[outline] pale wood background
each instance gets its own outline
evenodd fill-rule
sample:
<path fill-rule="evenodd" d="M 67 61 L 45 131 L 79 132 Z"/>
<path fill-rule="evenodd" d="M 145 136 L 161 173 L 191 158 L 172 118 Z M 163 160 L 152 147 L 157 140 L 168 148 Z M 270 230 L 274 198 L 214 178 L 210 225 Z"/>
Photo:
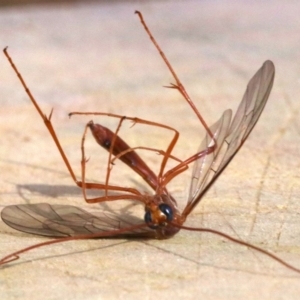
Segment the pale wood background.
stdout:
<path fill-rule="evenodd" d="M 68 111 L 105 111 L 149 119 L 175 126 L 182 134 L 175 154 L 184 159 L 195 152 L 204 134 L 199 123 L 187 105 L 176 92 L 163 89 L 172 79 L 133 12 L 136 8 L 143 12 L 146 20 L 203 115 L 211 125 L 227 107 L 236 109 L 248 81 L 266 59 L 274 60 L 276 68 L 275 85 L 268 103 L 260 121 L 243 148 L 209 193 L 189 218 L 188 225 L 205 226 L 221 230 L 276 253 L 290 263 L 300 268 L 299 146 L 300 48 L 299 3 L 295 1 L 274 1 L 263 4 L 259 1 L 173 1 L 165 2 L 95 3 L 71 5 L 5 8 L 0 11 L 0 39 L 2 47 L 9 46 L 9 51 L 46 114 L 54 107 L 53 123 L 75 170 L 79 175 L 80 141 L 84 125 L 90 118 L 67 118 Z M 0 293 L 2 299 L 141 299 L 201 299 L 298 299 L 300 291 L 298 275 L 262 255 L 207 234 L 182 232 L 172 239 L 164 241 L 136 241 L 114 240 L 79 241 L 39 249 L 22 256 L 20 260 L 0 269 Z M 2 54 L 0 58 L 1 136 L 0 159 L 1 170 L 0 183 L 1 207 L 11 204 L 45 202 L 84 205 L 80 190 L 75 188 L 43 124 L 37 115 L 5 58 Z M 46 239 L 16 232 L 0 223 L 0 256 Z M 170 136 L 165 132 L 141 126 L 137 126 L 124 133 L 130 144 L 154 145 L 158 148 L 165 148 Z M 105 152 L 95 146 L 91 156 L 89 177 L 101 181 L 104 173 Z M 119 163 L 115 167 L 113 182 L 123 185 L 140 186 L 137 177 Z M 174 191 L 183 205 L 188 193 L 188 178 L 184 177 L 175 182 Z M 157 165 L 158 156 L 144 153 L 151 166 Z M 107 118 L 93 118 L 104 124 L 112 124 Z"/>

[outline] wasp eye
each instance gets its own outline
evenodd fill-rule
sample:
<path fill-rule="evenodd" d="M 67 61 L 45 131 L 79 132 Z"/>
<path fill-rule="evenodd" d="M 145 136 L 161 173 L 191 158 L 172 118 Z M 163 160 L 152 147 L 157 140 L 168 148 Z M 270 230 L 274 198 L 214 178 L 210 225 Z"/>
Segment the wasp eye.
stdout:
<path fill-rule="evenodd" d="M 173 211 L 171 207 L 167 204 L 163 204 L 165 203 L 159 205 L 160 212 L 161 211 L 166 217 L 167 221 L 172 221 L 173 219 Z"/>
<path fill-rule="evenodd" d="M 151 222 L 153 222 L 151 212 L 149 211 L 148 210 L 145 214 L 144 219 L 146 224 L 148 224 L 148 226 L 152 229 L 157 229 L 158 227 L 158 225 L 155 225 Z"/>

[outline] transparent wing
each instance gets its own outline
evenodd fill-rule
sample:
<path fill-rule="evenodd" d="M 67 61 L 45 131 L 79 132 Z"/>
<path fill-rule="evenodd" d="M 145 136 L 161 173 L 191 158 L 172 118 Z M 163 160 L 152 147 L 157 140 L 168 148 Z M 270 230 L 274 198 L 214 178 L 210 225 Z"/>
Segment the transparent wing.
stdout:
<path fill-rule="evenodd" d="M 216 142 L 216 147 L 213 152 L 204 156 L 196 161 L 193 168 L 192 178 L 189 195 L 188 203 L 183 213 L 187 216 L 195 206 L 228 164 L 241 147 L 254 127 L 268 99 L 274 81 L 275 69 L 272 61 L 266 61 L 249 82 L 245 93 L 236 113 L 231 123 L 230 122 L 231 114 L 230 110 L 225 111 L 219 121 L 210 128 Z M 200 146 L 198 152 L 203 151 L 214 144 L 213 139 L 207 134 Z"/>
<path fill-rule="evenodd" d="M 132 215 L 122 215 L 122 216 L 106 211 L 102 211 L 96 214 L 88 212 L 78 207 L 67 205 L 52 205 L 44 203 L 34 204 L 12 205 L 4 208 L 1 213 L 2 220 L 9 226 L 17 230 L 28 233 L 45 236 L 60 237 L 74 236 L 102 232 L 112 232 L 112 236 L 118 236 L 122 237 L 129 236 L 150 237 L 154 236 L 154 231 L 147 227 L 138 229 L 134 231 L 126 232 L 118 235 L 118 230 L 137 224 L 143 223 L 142 220 Z"/>
<path fill-rule="evenodd" d="M 188 201 L 189 202 L 193 201 L 197 196 L 209 183 L 212 179 L 212 177 L 215 173 L 213 171 L 213 167 L 216 163 L 216 158 L 220 157 L 220 152 L 224 143 L 225 139 L 228 134 L 230 126 L 232 111 L 227 109 L 223 114 L 219 121 L 217 121 L 214 125 L 210 127 L 211 132 L 213 135 L 214 140 L 207 134 L 205 138 L 201 143 L 197 153 L 199 153 L 216 144 L 216 147 L 213 152 L 203 156 L 194 163 Z"/>

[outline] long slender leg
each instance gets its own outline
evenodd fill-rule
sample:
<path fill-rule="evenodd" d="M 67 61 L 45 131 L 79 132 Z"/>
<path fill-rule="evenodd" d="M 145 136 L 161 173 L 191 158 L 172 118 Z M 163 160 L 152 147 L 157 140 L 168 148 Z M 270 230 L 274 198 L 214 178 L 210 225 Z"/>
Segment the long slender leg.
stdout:
<path fill-rule="evenodd" d="M 87 131 L 87 129 L 89 126 L 91 130 L 98 143 L 103 147 L 109 151 L 109 156 L 108 160 L 106 181 L 105 184 L 108 185 L 108 180 L 111 170 L 113 162 L 115 159 L 119 158 L 130 167 L 137 173 L 143 177 L 148 184 L 156 190 L 158 187 L 158 181 L 156 175 L 152 171 L 143 161 L 132 148 L 129 147 L 118 135 L 120 129 L 123 121 L 127 118 L 121 116 L 119 123 L 115 132 L 114 133 L 108 129 L 99 124 L 95 124 L 91 121 L 87 123 L 83 134 L 81 146 L 82 156 L 81 165 L 82 163 L 82 172 L 83 194 L 85 201 L 89 202 L 91 201 L 95 202 L 99 201 L 103 201 L 104 197 L 99 197 L 91 199 L 88 199 L 86 194 L 85 187 L 85 168 L 87 160 L 86 161 L 84 144 Z M 150 151 L 155 151 L 165 155 L 164 151 L 146 147 L 135 147 L 138 149 L 142 149 Z M 170 154 L 170 158 L 174 159 L 180 162 L 182 161 L 178 159 Z M 168 193 L 166 189 L 167 188 L 163 187 L 164 192 Z M 113 160 L 111 157 L 113 154 L 115 157 Z M 107 190 L 105 190 L 105 196 L 107 196 Z M 186 166 L 185 169 L 189 167 Z"/>
<path fill-rule="evenodd" d="M 109 150 L 109 154 L 107 164 L 107 170 L 106 175 L 105 184 L 108 185 L 111 172 L 112 168 L 111 159 L 112 161 L 112 149 L 114 149 L 116 141 L 117 141 L 118 135 L 119 132 L 123 122 L 126 118 L 125 116 L 121 118 L 120 117 L 119 123 L 114 134 L 112 138 L 111 145 Z M 107 190 L 105 190 L 106 196 L 107 194 Z"/>
<path fill-rule="evenodd" d="M 130 120 L 131 121 L 135 124 L 137 123 L 142 124 L 164 128 L 170 130 L 174 132 L 174 135 L 165 152 L 166 154 L 163 159 L 158 176 L 157 175 L 159 182 L 160 182 L 164 172 L 165 167 L 173 149 L 176 144 L 179 137 L 179 132 L 175 129 L 169 126 L 159 123 L 138 118 L 130 117 L 126 117 L 126 120 Z M 112 117 L 121 119 L 125 117 L 120 115 L 115 114 L 99 112 L 72 112 L 68 115 L 70 116 L 77 115 L 100 115 Z"/>
<path fill-rule="evenodd" d="M 115 159 L 120 159 L 137 173 L 141 175 L 145 180 L 154 190 L 157 186 L 157 177 L 144 162 L 140 158 L 135 151 L 139 149 L 144 150 L 153 151 L 158 153 L 162 155 L 166 155 L 165 151 L 154 148 L 146 147 L 135 147 L 131 148 L 117 135 L 118 131 L 114 133 L 117 138 L 112 151 L 115 157 L 109 163 L 114 164 Z M 172 155 L 169 157 L 179 162 L 175 167 L 167 171 L 163 176 L 162 185 L 165 186 L 175 177 L 179 174 L 183 172 L 187 169 L 189 164 L 206 155 L 214 151 L 214 145 L 200 152 L 195 154 L 189 158 L 184 161 L 177 158 Z M 110 142 L 107 146 L 107 141 L 112 140 L 111 136 L 115 135 L 109 129 L 99 124 L 95 124 L 92 122 L 87 123 L 92 127 L 91 129 L 94 136 L 96 140 L 100 145 L 106 149 L 111 146 Z"/>
<path fill-rule="evenodd" d="M 157 175 L 151 170 L 148 166 L 135 151 L 139 149 L 144 150 L 152 151 L 165 156 L 166 152 L 162 150 L 156 148 L 144 147 L 141 146 L 137 147 L 131 147 L 123 140 L 118 136 L 118 132 L 113 133 L 111 130 L 99 124 L 95 124 L 91 121 L 86 125 L 88 125 L 95 139 L 99 145 L 108 151 L 111 151 L 114 157 L 110 162 L 111 166 L 114 164 L 115 160 L 119 159 L 137 173 L 150 185 L 152 189 L 156 190 L 158 183 Z M 170 158 L 179 162 L 182 161 L 170 154 Z M 114 136 L 116 139 L 112 148 L 112 142 Z"/>
<path fill-rule="evenodd" d="M 158 183 L 157 175 L 153 172 L 137 153 L 131 149 L 131 147 L 123 140 L 113 132 L 109 129 L 99 124 L 94 124 L 91 120 L 88 125 L 97 143 L 107 151 L 111 151 L 114 156 L 114 158 L 110 160 L 110 164 L 114 163 L 115 159 L 119 158 L 119 159 L 137 173 L 150 185 L 152 189 L 156 190 Z M 112 140 L 115 135 L 116 140 L 112 149 Z"/>
<path fill-rule="evenodd" d="M 82 188 L 82 182 L 77 180 L 72 168 L 66 155 L 65 154 L 63 149 L 58 139 L 54 129 L 51 122 L 51 118 L 53 110 L 51 112 L 48 117 L 43 113 L 26 84 L 22 76 L 13 62 L 9 55 L 6 47 L 3 51 L 9 62 L 16 74 L 25 90 L 26 93 L 34 106 L 43 120 L 46 127 L 55 143 L 68 170 L 70 175 L 75 183 L 78 187 Z M 90 189 L 105 189 L 110 190 L 130 193 L 134 195 L 140 195 L 142 194 L 135 189 L 119 187 L 120 186 L 114 186 L 112 185 L 106 186 L 102 184 L 89 183 L 85 183 L 85 188 Z M 113 199 L 113 197 L 110 198 Z"/>
<path fill-rule="evenodd" d="M 98 124 L 94 124 L 91 120 L 86 126 L 83 135 L 81 144 L 82 158 L 81 162 L 82 164 L 82 184 L 83 194 L 85 201 L 89 202 L 94 201 L 92 202 L 103 201 L 104 197 L 99 197 L 91 199 L 87 199 L 85 188 L 85 168 L 87 160 L 86 161 L 84 144 L 87 131 L 87 128 L 91 126 L 93 127 L 93 133 L 98 143 L 116 157 L 112 159 L 111 154 L 108 160 L 107 173 L 109 175 L 111 171 L 111 167 L 116 159 L 120 159 L 122 161 L 134 170 L 138 174 L 155 190 L 157 189 L 158 183 L 156 175 L 152 171 L 147 165 L 137 154 L 134 150 L 140 149 L 157 152 L 162 155 L 165 155 L 165 151 L 153 148 L 145 147 L 140 147 L 130 148 L 118 135 L 119 130 L 122 122 L 125 118 L 121 118 L 117 129 L 114 133 L 108 129 Z M 181 160 L 171 155 L 170 154 L 170 158 L 171 158 L 179 162 L 183 162 Z M 181 166 L 181 173 L 188 168 L 187 164 L 186 166 Z M 105 186 L 109 186 L 108 183 L 108 178 L 106 181 L 104 187 L 107 197 L 107 191 L 105 188 Z M 99 129 L 95 132 L 95 128 Z M 166 193 L 168 191 L 165 189 Z M 115 141 L 112 140 L 115 138 Z"/>
<path fill-rule="evenodd" d="M 159 184 L 155 183 L 157 186 L 156 192 L 161 193 L 165 190 L 165 186 L 175 177 L 186 170 L 189 164 L 206 155 L 214 151 L 216 145 L 214 145 L 200 152 L 195 154 L 189 158 L 184 161 L 180 161 L 180 163 L 159 177 Z M 68 115 L 104 115 L 118 118 L 123 121 L 125 119 L 124 116 L 99 112 L 73 112 Z M 157 126 L 169 129 L 173 129 L 172 128 L 163 124 L 153 122 L 136 118 L 126 117 L 126 119 L 130 120 L 136 123 L 146 124 L 154 126 Z M 126 144 L 122 153 L 119 145 L 118 149 L 119 153 L 118 156 L 121 157 L 127 153 L 132 151 L 132 153 L 136 155 L 133 149 L 139 148 L 143 148 L 152 151 L 157 150 L 145 147 L 141 147 L 131 148 Z M 109 133 L 117 137 L 116 142 L 123 141 L 117 136 L 120 126 L 119 124 L 117 131 L 113 134 L 110 130 Z M 100 141 L 100 137 L 92 131 L 94 136 L 100 145 L 103 145 L 104 141 Z M 109 130 L 101 125 L 92 123 L 87 124 L 93 124 L 93 126 L 100 126 L 101 130 Z M 138 173 L 142 169 L 139 165 L 137 168 L 132 169 Z M 169 153 L 167 158 L 172 158 L 171 152 Z M 151 187 L 152 186 L 151 181 L 147 181 Z M 167 151 L 163 153 L 166 155 L 168 150 L 170 149 L 170 145 Z M 176 137 L 175 135 L 171 143 L 172 143 Z M 173 147 L 174 147 L 177 140 L 175 140 Z M 177 132 L 174 128 L 173 131 Z M 113 160 L 117 159 L 115 157 Z M 151 172 L 151 170 L 147 167 Z"/>
<path fill-rule="evenodd" d="M 53 109 L 48 117 L 42 111 L 25 82 L 22 76 L 13 62 L 7 51 L 7 47 L 3 51 L 25 90 L 26 93 L 29 97 L 34 106 L 43 120 L 45 125 L 54 141 L 68 170 L 70 175 L 75 183 L 78 187 L 82 188 L 83 185 L 81 181 L 77 180 L 72 168 L 66 155 L 65 154 L 63 149 L 58 139 L 54 129 L 51 122 L 51 118 Z M 117 191 L 122 191 L 136 195 L 141 195 L 136 189 L 128 188 L 123 188 L 118 186 L 98 184 L 94 183 L 86 183 L 85 181 L 84 185 L 86 189 L 103 189 Z M 175 130 L 167 126 L 161 125 L 161 127 L 168 128 L 175 131 L 175 135 L 172 141 L 173 148 L 178 138 L 178 132 Z M 116 199 L 116 197 L 110 196 L 112 197 L 105 197 L 99 198 L 103 201 L 111 199 Z M 143 121 L 136 118 L 131 118 L 131 120 L 135 122 L 144 123 Z M 145 124 L 148 124 L 147 120 Z M 122 117 L 121 115 L 117 117 Z"/>
<path fill-rule="evenodd" d="M 174 70 L 169 61 L 153 36 L 150 31 L 144 20 L 142 15 L 140 11 L 135 11 L 135 12 L 139 17 L 141 22 L 151 41 L 154 45 L 158 51 L 160 55 L 166 64 L 168 68 L 175 80 L 176 84 L 172 84 L 166 87 L 177 89 L 191 107 L 204 127 L 211 138 L 214 139 L 211 131 L 205 121 L 189 96 Z"/>
<path fill-rule="evenodd" d="M 111 170 L 111 166 L 110 162 L 111 162 L 112 149 L 113 149 L 116 138 L 118 138 L 117 134 L 124 119 L 125 118 L 121 118 L 119 124 L 115 133 L 110 137 L 109 144 L 111 144 L 111 146 L 109 152 L 108 162 L 107 167 L 106 178 L 104 186 L 105 196 L 103 197 L 97 197 L 92 199 L 88 199 L 86 193 L 85 171 L 86 164 L 87 160 L 86 160 L 84 144 L 87 131 L 90 125 L 90 122 L 86 125 L 84 131 L 81 144 L 82 159 L 81 159 L 82 181 L 82 188 L 83 196 L 86 202 L 90 203 L 94 203 L 98 202 L 105 201 L 109 199 L 117 200 L 115 196 L 109 196 L 107 187 L 109 186 L 108 181 L 109 181 L 109 177 Z M 123 199 L 129 195 L 122 195 Z M 140 195 L 138 198 L 142 198 Z M 132 197 L 132 195 L 129 196 Z"/>
<path fill-rule="evenodd" d="M 215 146 L 211 146 L 206 149 L 197 153 L 196 154 L 181 162 L 176 166 L 164 174 L 163 179 L 163 184 L 166 185 L 175 177 L 186 170 L 187 169 L 189 164 L 201 158 L 206 155 L 210 154 L 211 153 L 215 150 Z"/>
<path fill-rule="evenodd" d="M 52 112 L 53 114 L 53 108 L 51 111 L 48 117 L 42 111 L 33 96 L 26 84 L 22 76 L 13 62 L 7 51 L 7 46 L 3 51 L 8 60 L 19 79 L 21 83 L 24 88 L 26 93 L 29 97 L 32 103 L 36 109 L 43 120 L 45 125 L 49 132 L 57 147 L 72 178 L 76 184 L 77 185 L 78 185 L 78 181 L 66 156 L 63 149 L 62 148 L 56 134 L 51 122 Z"/>

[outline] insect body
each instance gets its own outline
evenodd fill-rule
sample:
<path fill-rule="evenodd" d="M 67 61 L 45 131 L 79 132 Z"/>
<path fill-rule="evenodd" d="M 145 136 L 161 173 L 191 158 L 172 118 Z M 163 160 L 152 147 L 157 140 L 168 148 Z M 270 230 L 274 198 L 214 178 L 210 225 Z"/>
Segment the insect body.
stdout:
<path fill-rule="evenodd" d="M 26 85 L 21 75 L 14 64 L 5 48 L 4 53 L 18 76 L 30 99 L 42 118 L 58 149 L 68 170 L 76 185 L 82 189 L 84 199 L 88 203 L 95 203 L 128 199 L 142 203 L 145 208 L 145 214 L 143 219 L 128 219 L 121 215 L 114 215 L 109 212 L 103 212 L 101 216 L 97 216 L 77 207 L 66 205 L 52 205 L 44 203 L 25 205 L 14 205 L 4 208 L 1 214 L 2 220 L 8 225 L 20 231 L 59 238 L 34 245 L 11 254 L 0 260 L 1 265 L 19 258 L 20 254 L 35 248 L 65 241 L 101 237 L 138 237 L 163 239 L 171 237 L 181 229 L 209 232 L 223 237 L 256 250 L 276 260 L 287 267 L 296 271 L 300 271 L 267 251 L 218 231 L 207 228 L 191 228 L 183 225 L 186 219 L 241 147 L 249 135 L 259 118 L 268 99 L 273 83 L 275 71 L 272 61 L 266 61 L 249 82 L 245 94 L 233 119 L 231 110 L 226 110 L 215 124 L 209 127 L 195 106 L 175 72 L 146 25 L 140 12 L 136 12 L 149 37 L 159 52 L 174 78 L 175 82 L 168 87 L 179 91 L 206 130 L 206 135 L 195 154 L 182 160 L 172 155 L 173 150 L 179 137 L 179 133 L 173 128 L 166 125 L 138 118 L 126 117 L 115 114 L 91 112 L 74 112 L 69 115 L 104 115 L 119 119 L 119 123 L 115 132 L 103 126 L 92 121 L 88 122 L 85 128 L 81 144 L 82 157 L 81 162 L 81 180 L 77 179 L 56 135 L 51 122 L 51 114 L 48 118 L 42 111 Z M 144 147 L 131 148 L 118 134 L 124 120 L 129 120 L 136 124 L 143 124 L 157 127 L 172 131 L 174 135 L 166 150 Z M 85 154 L 85 137 L 88 130 L 92 132 L 96 142 L 109 152 L 106 177 L 104 183 L 98 183 L 86 182 L 85 176 L 87 160 Z M 153 191 L 153 195 L 145 194 L 134 188 L 111 185 L 109 181 L 111 166 L 116 159 L 120 160 L 143 178 Z M 189 195 L 185 208 L 181 212 L 177 207 L 176 199 L 168 192 L 168 184 L 177 176 L 185 171 L 193 163 L 193 169 Z M 162 160 L 158 174 L 155 174 L 137 153 L 137 149 L 157 152 L 162 155 Z M 86 189 L 104 190 L 104 195 L 89 199 L 86 194 Z M 178 163 L 172 168 L 166 171 L 166 165 L 169 160 L 174 160 Z"/>

